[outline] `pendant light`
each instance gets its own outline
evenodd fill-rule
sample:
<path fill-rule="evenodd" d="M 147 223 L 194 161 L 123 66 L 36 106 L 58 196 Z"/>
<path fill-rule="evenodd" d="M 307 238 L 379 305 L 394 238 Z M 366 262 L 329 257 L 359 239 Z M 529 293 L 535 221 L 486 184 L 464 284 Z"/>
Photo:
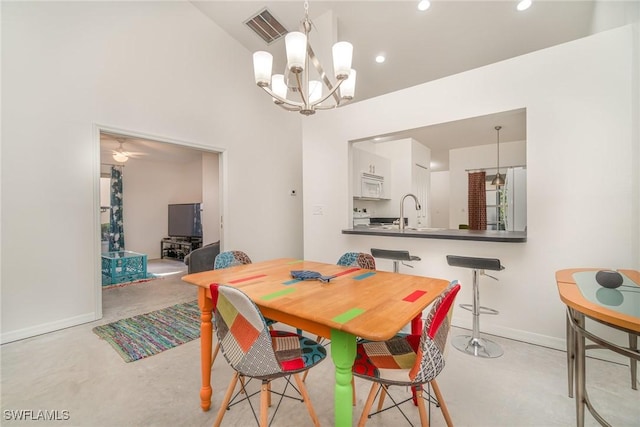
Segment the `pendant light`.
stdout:
<path fill-rule="evenodd" d="M 504 175 L 501 175 L 500 172 L 499 151 L 500 153 L 499 145 L 500 139 L 499 135 L 502 127 L 500 126 L 495 126 L 495 130 L 497 131 L 497 170 L 496 175 L 492 181 L 491 180 L 491 185 L 498 187 L 502 187 L 505 183 Z"/>

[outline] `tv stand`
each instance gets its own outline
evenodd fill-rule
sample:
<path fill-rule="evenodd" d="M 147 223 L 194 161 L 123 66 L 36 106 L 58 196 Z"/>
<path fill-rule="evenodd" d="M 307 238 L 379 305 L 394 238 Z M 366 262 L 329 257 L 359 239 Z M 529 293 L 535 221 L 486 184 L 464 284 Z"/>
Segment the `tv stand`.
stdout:
<path fill-rule="evenodd" d="M 198 237 L 183 238 L 173 237 L 168 237 L 161 240 L 161 259 L 167 258 L 171 258 L 180 260 L 184 260 L 185 256 L 189 254 L 192 251 L 201 247 L 202 245 L 202 238 Z"/>

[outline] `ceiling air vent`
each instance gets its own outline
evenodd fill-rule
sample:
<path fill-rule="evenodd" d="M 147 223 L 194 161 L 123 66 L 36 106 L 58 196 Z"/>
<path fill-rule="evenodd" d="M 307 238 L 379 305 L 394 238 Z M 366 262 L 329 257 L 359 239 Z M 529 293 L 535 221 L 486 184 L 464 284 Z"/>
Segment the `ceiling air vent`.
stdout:
<path fill-rule="evenodd" d="M 265 8 L 255 16 L 245 21 L 245 24 L 257 34 L 268 44 L 270 44 L 283 36 L 288 32 L 281 23 L 277 21 L 269 11 Z"/>

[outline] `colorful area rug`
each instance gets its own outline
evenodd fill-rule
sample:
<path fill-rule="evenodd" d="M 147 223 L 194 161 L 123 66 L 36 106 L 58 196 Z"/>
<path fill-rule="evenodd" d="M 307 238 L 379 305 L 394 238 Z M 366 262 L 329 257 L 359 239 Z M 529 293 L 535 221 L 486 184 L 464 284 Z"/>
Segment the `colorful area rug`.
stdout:
<path fill-rule="evenodd" d="M 147 282 L 158 279 L 162 279 L 163 277 L 152 274 L 148 274 L 146 278 L 133 281 L 114 284 L 106 285 L 102 285 L 102 289 L 104 290 L 123 287 Z"/>
<path fill-rule="evenodd" d="M 182 303 L 163 309 L 121 320 L 94 328 L 93 332 L 103 339 L 110 343 L 127 363 L 151 356 L 195 339 L 200 336 L 200 311 L 196 301 L 186 303 Z"/>

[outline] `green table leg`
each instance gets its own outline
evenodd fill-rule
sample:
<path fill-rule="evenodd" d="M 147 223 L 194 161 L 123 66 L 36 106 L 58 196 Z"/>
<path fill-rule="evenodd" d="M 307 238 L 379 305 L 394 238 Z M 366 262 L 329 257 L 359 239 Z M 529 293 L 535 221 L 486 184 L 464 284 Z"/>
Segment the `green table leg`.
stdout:
<path fill-rule="evenodd" d="M 335 414 L 335 427 L 352 426 L 352 368 L 356 353 L 356 336 L 337 330 L 331 330 L 331 354 L 335 367 L 335 398 L 334 402 Z"/>

